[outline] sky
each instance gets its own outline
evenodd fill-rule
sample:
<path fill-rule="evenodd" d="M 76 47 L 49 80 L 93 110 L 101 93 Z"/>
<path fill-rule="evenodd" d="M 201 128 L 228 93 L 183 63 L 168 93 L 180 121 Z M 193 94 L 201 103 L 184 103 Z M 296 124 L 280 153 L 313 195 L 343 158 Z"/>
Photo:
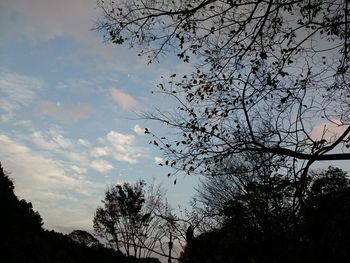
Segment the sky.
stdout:
<path fill-rule="evenodd" d="M 158 94 L 152 94 L 162 76 L 168 76 L 173 73 L 187 72 L 188 67 L 169 57 L 162 62 L 149 65 L 132 50 L 125 47 L 105 43 L 101 34 L 93 29 L 100 13 L 94 0 L 0 0 L 0 160 L 4 168 L 14 180 L 16 195 L 30 201 L 43 218 L 45 228 L 67 233 L 75 229 L 91 230 L 94 213 L 100 204 L 108 185 L 125 182 L 133 183 L 140 179 L 162 185 L 167 191 L 168 202 L 174 207 L 188 205 L 198 181 L 197 177 L 182 177 L 177 179 L 177 185 L 173 184 L 175 178 L 168 179 L 166 175 L 169 171 L 157 164 L 162 161 L 160 152 L 156 147 L 149 144 L 151 138 L 143 133 L 145 127 L 160 134 L 165 134 L 169 132 L 161 123 L 150 122 L 139 117 L 142 112 L 151 112 L 156 108 L 171 110 L 172 105 L 167 99 Z"/>
<path fill-rule="evenodd" d="M 173 184 L 175 178 L 167 179 L 167 169 L 157 164 L 162 161 L 160 151 L 153 145 L 148 144 L 151 138 L 143 133 L 145 126 L 159 135 L 167 135 L 170 131 L 159 123 L 144 120 L 139 116 L 144 112 L 151 112 L 157 107 L 171 112 L 173 105 L 170 100 L 156 93 L 152 93 L 163 76 L 169 76 L 174 73 L 180 75 L 190 70 L 188 64 L 182 64 L 170 55 L 162 59 L 160 63 L 148 65 L 146 59 L 137 56 L 136 51 L 124 46 L 118 46 L 106 43 L 99 32 L 92 30 L 101 14 L 94 0 L 0 0 L 0 162 L 14 180 L 16 193 L 19 197 L 30 201 L 43 218 L 45 228 L 67 233 L 75 229 L 91 230 L 94 213 L 100 204 L 107 186 L 118 183 L 127 182 L 133 183 L 140 179 L 161 184 L 167 191 L 167 200 L 175 208 L 179 205 L 186 207 L 194 193 L 194 189 L 198 182 L 198 177 L 189 176 L 177 178 L 177 185 Z M 347 162 L 327 162 L 316 164 L 313 168 L 335 165 L 349 172 L 350 166 Z M 320 123 L 313 132 L 314 137 L 322 135 L 325 124 Z"/>

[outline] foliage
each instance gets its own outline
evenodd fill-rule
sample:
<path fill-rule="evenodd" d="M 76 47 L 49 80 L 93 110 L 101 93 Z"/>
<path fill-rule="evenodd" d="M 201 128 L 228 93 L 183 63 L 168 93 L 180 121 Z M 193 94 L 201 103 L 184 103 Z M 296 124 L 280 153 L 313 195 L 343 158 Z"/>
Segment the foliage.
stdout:
<path fill-rule="evenodd" d="M 269 159 L 263 156 L 259 156 L 250 154 L 246 154 L 245 158 L 238 158 L 226 164 L 226 167 L 222 167 L 222 171 L 219 176 L 213 176 L 202 178 L 201 183 L 197 189 L 197 193 L 192 204 L 195 212 L 198 216 L 207 218 L 201 223 L 203 230 L 207 231 L 222 225 L 224 218 L 235 205 L 233 201 L 238 201 L 245 206 L 250 206 L 250 213 L 256 213 L 260 210 L 260 214 L 274 210 L 274 214 L 290 212 L 294 214 L 293 208 L 295 185 L 291 181 L 290 173 L 294 172 L 289 167 L 285 167 L 282 175 L 276 167 L 282 166 L 277 158 Z M 263 164 L 260 163 L 261 159 L 265 160 Z"/>
<path fill-rule="evenodd" d="M 0 204 L 1 210 L 0 224 L 3 228 L 0 239 L 1 247 L 2 251 L 6 252 L 6 255 L 15 255 L 18 260 L 24 262 L 33 256 L 34 252 L 33 253 L 34 242 L 38 237 L 42 231 L 42 219 L 38 213 L 33 210 L 32 205 L 24 200 L 19 200 L 14 192 L 14 186 L 12 181 L 4 171 L 0 162 Z M 5 260 L 8 257 L 4 256 Z"/>
<path fill-rule="evenodd" d="M 350 159 L 350 152 L 339 152 L 340 146 L 349 147 L 350 124 L 349 89 L 349 12 L 348 1 L 300 0 L 293 1 L 285 0 L 253 1 L 184 0 L 180 1 L 128 0 L 122 1 L 101 0 L 97 2 L 104 14 L 96 28 L 105 34 L 107 40 L 117 44 L 127 43 L 138 48 L 141 55 L 149 56 L 150 62 L 173 50 L 182 61 L 191 63 L 192 73 L 181 76 L 171 75 L 169 82 L 160 83 L 160 90 L 174 98 L 179 106 L 175 112 L 151 114 L 146 117 L 158 120 L 179 131 L 178 137 L 157 137 L 152 142 L 163 149 L 166 159 L 165 164 L 177 169 L 176 171 L 196 172 L 214 176 L 220 174 L 221 168 L 235 156 L 247 152 L 264 153 L 268 158 L 278 156 L 295 169 L 294 180 L 300 183 L 296 195 L 301 200 L 309 167 L 316 161 Z"/>
<path fill-rule="evenodd" d="M 100 245 L 93 245 L 89 248 L 90 244 L 98 242 L 95 238 L 85 231 L 73 231 L 69 236 L 53 231 L 47 231 L 42 228 L 43 223 L 39 213 L 34 211 L 31 204 L 23 200 L 19 200 L 14 192 L 14 184 L 4 171 L 0 162 L 0 202 L 1 212 L 0 223 L 2 227 L 0 238 L 0 242 L 1 262 L 7 263 L 28 262 L 47 262 L 58 263 L 65 262 L 69 263 L 104 262 L 135 263 L 139 262 L 150 263 L 160 262 L 155 259 L 146 259 L 140 260 L 131 257 L 127 257 L 121 253 L 111 249 L 106 248 Z"/>
<path fill-rule="evenodd" d="M 97 247 L 102 246 L 98 240 L 93 235 L 86 231 L 82 230 L 74 230 L 68 235 L 70 239 L 71 239 L 77 243 L 82 244 L 89 247 Z"/>
<path fill-rule="evenodd" d="M 288 213 L 288 204 L 291 200 L 288 189 L 290 184 L 277 175 L 267 186 L 264 182 L 249 184 L 244 194 L 233 196 L 231 201 L 226 204 L 227 209 L 222 212 L 224 219 L 223 223 L 219 229 L 213 229 L 197 237 L 185 250 L 180 262 L 318 262 L 349 262 L 350 254 L 347 248 L 350 241 L 350 226 L 349 222 L 350 216 L 350 180 L 345 172 L 337 168 L 329 167 L 329 169 L 311 173 L 307 186 L 308 190 L 304 197 L 305 201 L 302 211 L 296 221 L 293 213 Z M 272 198 L 266 199 L 266 195 Z"/>
<path fill-rule="evenodd" d="M 128 256 L 132 255 L 137 258 L 148 257 L 153 253 L 157 252 L 156 249 L 162 250 L 162 240 L 166 235 L 165 229 L 167 223 L 163 218 L 159 216 L 166 208 L 163 203 L 164 195 L 161 189 L 152 187 L 147 192 L 145 189 L 145 184 L 142 180 L 133 185 L 126 183 L 113 186 L 107 189 L 103 203 L 103 207 L 99 207 L 95 213 L 94 222 L 94 228 L 95 232 L 105 239 L 109 245 L 119 251 L 124 251 Z"/>

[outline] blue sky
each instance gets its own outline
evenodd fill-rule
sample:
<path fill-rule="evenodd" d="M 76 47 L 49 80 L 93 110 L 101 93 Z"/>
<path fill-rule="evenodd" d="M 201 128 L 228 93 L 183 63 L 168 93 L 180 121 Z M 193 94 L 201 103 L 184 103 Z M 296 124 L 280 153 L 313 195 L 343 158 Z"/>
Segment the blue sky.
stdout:
<path fill-rule="evenodd" d="M 152 111 L 156 107 L 171 111 L 175 106 L 165 97 L 151 93 L 163 76 L 169 76 L 173 73 L 180 75 L 190 70 L 189 65 L 182 64 L 170 55 L 166 57 L 159 63 L 149 65 L 133 51 L 125 47 L 106 44 L 99 33 L 91 30 L 100 15 L 94 0 L 0 0 L 0 160 L 15 182 L 16 192 L 20 197 L 32 202 L 35 209 L 39 211 L 44 220 L 46 228 L 66 232 L 76 229 L 91 229 L 93 215 L 103 196 L 107 185 L 120 182 L 134 182 L 139 179 L 163 184 L 168 192 L 167 196 L 170 204 L 186 206 L 191 197 L 198 182 L 198 177 L 179 177 L 175 186 L 172 181 L 176 178 L 167 179 L 168 170 L 156 164 L 162 160 L 160 151 L 148 143 L 151 138 L 143 134 L 144 126 L 161 135 L 168 134 L 168 130 L 160 124 L 139 119 L 138 114 L 143 111 Z M 321 137 L 325 129 L 336 130 L 336 125 L 331 126 L 327 123 L 320 123 L 312 132 L 313 136 Z M 317 163 L 313 168 L 335 165 L 349 171 L 349 161 Z"/>
<path fill-rule="evenodd" d="M 161 183 L 167 190 L 168 201 L 174 206 L 187 204 L 194 192 L 193 187 L 199 182 L 197 177 L 180 177 L 173 186 L 174 178 L 168 179 L 166 175 L 168 171 L 157 164 L 161 159 L 161 151 L 147 143 L 151 138 L 142 134 L 145 126 L 161 135 L 169 132 L 161 124 L 142 120 L 138 116 L 139 112 L 150 111 L 157 107 L 169 110 L 172 106 L 170 101 L 158 94 L 151 94 L 161 76 L 168 76 L 174 72 L 185 72 L 189 68 L 170 57 L 163 62 L 150 65 L 128 48 L 106 44 L 99 33 L 91 30 L 99 16 L 99 11 L 96 7 L 95 0 L 49 0 L 1 0 L 0 8 L 0 160 L 15 182 L 16 192 L 20 197 L 32 202 L 35 209 L 39 211 L 44 220 L 46 228 L 67 232 L 73 229 L 91 229 L 94 212 L 102 199 L 107 185 L 119 182 L 134 182 L 139 179 Z"/>

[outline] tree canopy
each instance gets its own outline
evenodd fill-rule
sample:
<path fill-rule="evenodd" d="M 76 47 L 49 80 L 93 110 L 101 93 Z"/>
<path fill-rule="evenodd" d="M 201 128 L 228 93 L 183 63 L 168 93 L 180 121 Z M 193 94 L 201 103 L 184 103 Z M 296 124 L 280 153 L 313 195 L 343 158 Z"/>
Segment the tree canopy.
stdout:
<path fill-rule="evenodd" d="M 170 75 L 170 82 L 159 83 L 161 91 L 175 98 L 179 108 L 173 112 L 149 114 L 149 118 L 158 120 L 179 131 L 178 137 L 158 137 L 153 142 L 164 150 L 167 165 L 189 173 L 199 172 L 209 175 L 219 175 L 226 163 L 245 152 L 252 152 L 267 159 L 278 157 L 283 164 L 295 168 L 294 178 L 299 182 L 298 196 L 305 190 L 308 169 L 315 161 L 334 160 L 349 160 L 350 109 L 349 96 L 349 13 L 348 0 L 302 0 L 291 1 L 283 0 L 251 1 L 191 0 L 176 1 L 132 0 L 124 1 L 101 0 L 97 2 L 104 13 L 96 28 L 103 32 L 107 40 L 117 44 L 127 44 L 140 50 L 140 55 L 146 55 L 151 63 L 169 52 L 175 52 L 180 60 L 191 65 L 194 71 L 182 76 Z"/>
<path fill-rule="evenodd" d="M 2 167 L 0 162 L 0 206 L 1 210 L 0 223 L 2 228 L 0 238 L 0 242 L 1 262 L 9 263 L 26 262 L 49 262 L 58 263 L 65 262 L 69 263 L 88 262 L 117 262 L 122 263 L 151 262 L 155 263 L 160 261 L 154 258 L 142 259 L 142 260 L 131 257 L 127 257 L 120 252 L 107 248 L 100 244 L 96 238 L 86 231 L 78 230 L 73 231 L 69 236 L 53 231 L 46 230 L 42 227 L 43 223 L 42 219 L 38 212 L 34 211 L 31 203 L 17 197 L 14 192 L 14 184 Z"/>
<path fill-rule="evenodd" d="M 119 251 L 125 252 L 128 256 L 131 255 L 137 258 L 148 257 L 153 253 L 165 255 L 163 240 L 168 235 L 167 230 L 167 221 L 163 219 L 160 215 L 166 216 L 166 207 L 163 202 L 164 194 L 159 187 L 150 187 L 147 192 L 145 181 L 139 181 L 134 184 L 125 183 L 112 186 L 107 190 L 103 201 L 103 206 L 97 209 L 94 218 L 94 230 L 100 237 L 104 238 L 111 247 Z"/>
<path fill-rule="evenodd" d="M 348 262 L 350 257 L 347 247 L 350 241 L 350 226 L 348 222 L 350 214 L 349 184 L 350 182 L 347 173 L 337 168 L 329 167 L 328 169 L 312 172 L 309 176 L 307 182 L 308 191 L 304 195 L 305 202 L 297 221 L 294 214 L 290 213 L 292 201 L 290 190 L 294 183 L 285 181 L 282 177 L 273 176 L 271 181 L 248 182 L 243 192 L 235 187 L 232 192 L 236 190 L 236 195 L 232 195 L 228 200 L 222 200 L 224 209 L 220 212 L 224 220 L 219 228 L 208 230 L 193 240 L 186 248 L 179 262 L 319 262 Z M 206 189 L 217 188 L 224 185 L 214 186 L 214 181 L 208 181 Z M 226 178 L 227 182 L 231 185 L 230 178 Z M 206 204 L 212 206 L 211 202 Z"/>

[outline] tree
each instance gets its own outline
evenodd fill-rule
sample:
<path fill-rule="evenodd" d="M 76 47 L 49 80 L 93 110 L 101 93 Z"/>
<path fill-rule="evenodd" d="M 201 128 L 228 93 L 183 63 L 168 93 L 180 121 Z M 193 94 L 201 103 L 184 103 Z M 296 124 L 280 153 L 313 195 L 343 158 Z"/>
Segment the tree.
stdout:
<path fill-rule="evenodd" d="M 307 180 L 307 187 L 308 191 L 304 193 L 305 205 L 302 210 L 300 220 L 293 220 L 294 215 L 285 209 L 291 198 L 286 189 L 290 188 L 290 183 L 286 182 L 279 177 L 274 177 L 274 181 L 268 184 L 260 182 L 249 183 L 245 192 L 231 197 L 230 201 L 223 200 L 222 206 L 227 208 L 221 213 L 224 218 L 222 225 L 218 228 L 205 232 L 193 240 L 186 248 L 179 262 L 311 262 L 349 262 L 350 254 L 347 248 L 350 241 L 350 226 L 349 222 L 350 214 L 350 183 L 347 173 L 337 168 L 330 167 L 326 170 L 312 171 Z M 268 206 L 265 201 L 266 196 L 270 196 Z M 277 187 L 280 191 L 273 189 Z"/>
<path fill-rule="evenodd" d="M 106 262 L 134 263 L 138 262 L 151 263 L 160 263 L 157 259 L 148 258 L 144 260 L 127 257 L 121 253 L 99 244 L 98 240 L 86 231 L 78 230 L 73 231 L 70 235 L 64 235 L 53 230 L 49 231 L 42 228 L 43 223 L 39 213 L 33 210 L 31 203 L 24 200 L 19 200 L 14 191 L 14 184 L 2 167 L 0 162 L 0 206 L 1 210 L 0 223 L 2 228 L 0 238 L 0 242 L 1 262 L 11 263 L 20 262 L 47 262 L 58 263 L 65 262 L 69 263 Z"/>
<path fill-rule="evenodd" d="M 259 258 L 258 262 L 289 262 L 298 261 L 293 255 L 289 255 L 289 261 L 284 260 L 284 254 L 288 250 L 293 252 L 297 238 L 294 233 L 299 233 L 301 218 L 300 213 L 295 213 L 293 207 L 295 186 L 289 175 L 276 172 L 274 168 L 274 161 L 268 162 L 262 166 L 253 168 L 260 160 L 254 159 L 250 162 L 243 163 L 235 162 L 225 175 L 204 178 L 198 188 L 194 210 L 200 215 L 205 215 L 215 222 L 208 226 L 202 227 L 204 235 L 195 242 L 196 244 L 187 248 L 182 262 L 211 262 L 210 258 L 217 258 L 215 262 L 248 262 L 248 253 L 252 261 Z M 216 242 L 212 239 L 222 235 L 222 242 L 215 244 L 215 254 L 210 253 L 197 256 L 202 247 Z"/>
<path fill-rule="evenodd" d="M 38 257 L 36 251 L 39 237 L 43 231 L 42 226 L 42 219 L 38 212 L 34 211 L 31 203 L 17 197 L 14 192 L 14 185 L 12 181 L 3 169 L 0 162 L 0 203 L 1 211 L 0 224 L 2 228 L 1 232 L 0 241 L 1 258 L 7 262 L 24 262 L 37 261 Z"/>
<path fill-rule="evenodd" d="M 68 235 L 70 239 L 71 239 L 76 242 L 76 243 L 85 245 L 88 247 L 97 247 L 101 246 L 100 242 L 94 236 L 88 232 L 83 230 L 74 230 Z"/>
<path fill-rule="evenodd" d="M 94 229 L 97 234 L 106 239 L 110 246 L 119 251 L 125 252 L 129 256 L 131 255 L 138 258 L 144 257 L 148 257 L 153 253 L 165 255 L 162 250 L 164 245 L 162 242 L 168 233 L 165 232 L 167 222 L 160 216 L 167 208 L 163 202 L 164 194 L 159 187 L 150 187 L 148 191 L 144 190 L 146 185 L 143 181 L 139 181 L 133 185 L 128 183 L 118 184 L 107 189 L 105 197 L 103 201 L 103 207 L 99 207 L 95 213 L 94 222 Z"/>
<path fill-rule="evenodd" d="M 286 165 L 283 170 L 279 169 L 282 165 L 276 157 L 269 160 L 265 157 L 245 153 L 245 156 L 241 156 L 223 167 L 219 176 L 204 177 L 196 190 L 197 194 L 193 200 L 193 207 L 198 216 L 207 218 L 204 222 L 204 230 L 214 229 L 221 226 L 229 209 L 229 204 L 234 200 L 239 200 L 246 205 L 249 204 L 254 211 L 250 211 L 253 214 L 260 210 L 262 215 L 266 212 L 274 210 L 276 214 L 281 213 L 295 213 L 296 216 L 298 211 L 293 210 L 295 201 L 293 194 L 295 190 L 295 185 L 291 178 L 292 169 Z"/>
<path fill-rule="evenodd" d="M 305 204 L 303 224 L 301 226 L 302 238 L 305 242 L 304 247 L 309 250 L 307 262 L 348 262 L 350 259 L 350 254 L 348 250 L 348 246 L 350 242 L 350 181 L 347 173 L 338 168 L 328 167 L 328 169 L 314 172 L 313 177 L 309 184 L 307 196 Z"/>
<path fill-rule="evenodd" d="M 99 0 L 98 4 L 103 12 L 103 16 L 97 26 L 105 35 L 106 40 L 118 44 L 126 43 L 140 49 L 140 55 L 147 55 L 151 63 L 170 51 L 175 51 L 179 58 L 193 67 L 193 73 L 179 77 L 174 73 L 168 82 L 160 83 L 160 90 L 173 97 L 179 106 L 174 113 L 155 113 L 148 116 L 178 130 L 179 137 L 158 138 L 152 142 L 164 149 L 167 164 L 181 171 L 218 175 L 222 166 L 235 156 L 247 152 L 263 153 L 268 157 L 279 156 L 296 169 L 294 176 L 299 185 L 296 194 L 300 200 L 306 185 L 306 178 L 310 167 L 315 161 L 336 160 L 350 160 L 350 153 L 343 147 L 349 147 L 350 124 L 349 81 L 349 5 L 347 0 L 298 0 L 238 1 L 200 0 L 166 1 L 143 0 L 121 1 Z"/>

